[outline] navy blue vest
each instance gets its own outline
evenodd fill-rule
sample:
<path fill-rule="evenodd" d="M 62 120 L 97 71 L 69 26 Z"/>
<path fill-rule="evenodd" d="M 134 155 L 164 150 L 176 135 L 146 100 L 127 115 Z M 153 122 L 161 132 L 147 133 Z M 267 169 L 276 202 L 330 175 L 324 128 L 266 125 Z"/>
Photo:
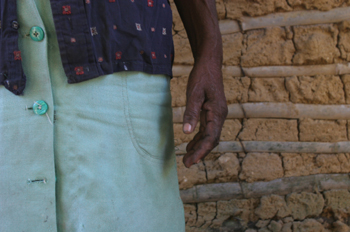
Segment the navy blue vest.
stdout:
<path fill-rule="evenodd" d="M 152 74 L 163 74 L 172 76 L 172 65 L 174 54 L 172 35 L 172 14 L 168 0 L 50 0 L 55 24 L 62 62 L 69 83 L 76 83 L 91 79 L 99 76 L 121 71 L 140 71 Z M 21 53 L 18 48 L 18 30 L 20 26 L 17 21 L 17 13 L 16 0 L 0 0 L 1 21 L 0 40 L 0 83 L 16 95 L 22 94 L 25 87 L 26 78 L 23 72 L 21 61 Z"/>

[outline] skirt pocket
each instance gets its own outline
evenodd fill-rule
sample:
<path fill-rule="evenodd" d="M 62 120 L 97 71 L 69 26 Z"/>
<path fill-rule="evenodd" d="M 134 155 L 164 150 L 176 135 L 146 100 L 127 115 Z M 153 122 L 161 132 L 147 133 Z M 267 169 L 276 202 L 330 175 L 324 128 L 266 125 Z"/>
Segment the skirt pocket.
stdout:
<path fill-rule="evenodd" d="M 163 75 L 152 75 L 139 72 L 127 72 L 124 82 L 123 96 L 125 117 L 127 122 L 129 133 L 135 148 L 141 156 L 149 160 L 159 162 L 163 162 L 175 159 L 171 159 L 174 155 L 174 137 L 172 119 L 171 97 L 170 90 L 170 77 Z"/>

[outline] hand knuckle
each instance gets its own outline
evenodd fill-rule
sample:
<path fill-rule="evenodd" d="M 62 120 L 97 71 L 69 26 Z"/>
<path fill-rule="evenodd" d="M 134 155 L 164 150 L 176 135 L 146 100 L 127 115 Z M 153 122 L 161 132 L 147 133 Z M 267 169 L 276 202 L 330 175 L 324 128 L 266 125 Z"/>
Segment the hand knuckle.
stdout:
<path fill-rule="evenodd" d="M 205 151 L 209 151 L 210 152 L 214 147 L 215 141 L 211 141 L 207 143 L 203 146 L 203 147 Z"/>

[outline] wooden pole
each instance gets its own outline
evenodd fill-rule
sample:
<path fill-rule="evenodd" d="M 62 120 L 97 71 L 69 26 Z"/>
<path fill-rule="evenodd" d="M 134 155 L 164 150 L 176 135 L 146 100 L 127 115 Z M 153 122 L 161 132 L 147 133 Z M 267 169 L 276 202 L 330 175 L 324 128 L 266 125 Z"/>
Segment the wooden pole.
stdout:
<path fill-rule="evenodd" d="M 344 153 L 350 153 L 350 142 L 346 141 L 342 142 L 329 143 L 325 142 L 297 142 L 263 141 L 223 141 L 215 148 L 214 148 L 212 152 L 222 153 L 231 152 L 245 152 L 249 153 L 253 152 L 257 152 L 264 153 L 262 152 L 277 153 L 321 153 L 325 154 Z M 186 149 L 187 143 L 183 143 L 175 147 L 175 152 L 177 155 L 186 154 Z"/>
<path fill-rule="evenodd" d="M 307 10 L 309 11 L 297 11 L 281 13 L 274 13 L 259 17 L 242 17 L 240 20 L 244 31 L 248 30 L 257 29 L 275 26 L 286 26 L 305 25 L 309 25 L 331 23 L 335 23 L 350 19 L 350 7 L 345 7 L 341 8 L 337 8 L 327 11 Z"/>
<path fill-rule="evenodd" d="M 257 198 L 268 195 L 274 194 L 283 196 L 293 192 L 313 192 L 317 191 L 321 192 L 333 189 L 343 189 L 350 190 L 350 179 L 348 174 L 318 174 L 314 175 L 293 177 L 287 177 L 265 182 L 260 182 L 248 183 L 244 182 L 236 183 L 220 183 L 201 185 L 195 186 L 189 189 L 180 191 L 181 197 L 184 203 L 193 203 L 208 202 L 222 200 L 226 200 L 248 198 Z"/>
<path fill-rule="evenodd" d="M 228 105 L 229 112 L 227 118 L 228 119 L 255 118 L 272 118 L 291 119 L 310 118 L 314 119 L 335 120 L 350 120 L 350 105 L 322 105 L 304 104 L 282 103 L 273 103 L 263 102 L 261 103 L 254 103 L 232 104 Z M 185 107 L 178 107 L 173 109 L 173 121 L 176 123 L 181 123 L 183 120 L 183 114 L 185 110 Z"/>

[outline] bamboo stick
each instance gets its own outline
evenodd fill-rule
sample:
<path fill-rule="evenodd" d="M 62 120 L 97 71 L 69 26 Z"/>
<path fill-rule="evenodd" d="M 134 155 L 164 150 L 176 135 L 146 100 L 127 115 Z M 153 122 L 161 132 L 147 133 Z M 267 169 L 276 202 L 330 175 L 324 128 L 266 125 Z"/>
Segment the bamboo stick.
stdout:
<path fill-rule="evenodd" d="M 278 77 L 301 76 L 328 75 L 337 75 L 350 74 L 350 63 L 339 63 L 337 64 L 315 65 L 291 66 L 270 66 L 250 67 L 230 66 L 223 66 L 223 74 L 236 77 L 240 77 L 244 76 L 260 78 L 258 77 Z M 192 70 L 192 66 L 188 65 L 173 65 L 173 76 L 177 77 L 180 76 L 189 75 L 191 70 Z"/>
<path fill-rule="evenodd" d="M 241 31 L 240 27 L 237 21 L 231 20 L 220 20 L 219 23 L 220 31 L 222 35 L 236 33 Z"/>
<path fill-rule="evenodd" d="M 348 174 L 318 174 L 316 175 L 292 177 L 287 177 L 266 182 L 260 182 L 248 183 L 244 182 L 238 183 L 220 183 L 201 185 L 195 186 L 189 189 L 180 191 L 181 197 L 184 203 L 193 203 L 208 202 L 222 200 L 249 198 L 258 198 L 264 196 L 273 194 L 278 195 L 286 195 L 293 192 L 307 192 L 326 191 L 332 189 L 343 189 L 350 190 L 350 179 Z"/>
<path fill-rule="evenodd" d="M 272 141 L 223 141 L 215 148 L 214 148 L 212 152 L 226 153 L 227 152 L 256 152 L 287 153 L 320 153 L 324 154 L 345 153 L 350 153 L 350 142 L 346 141 L 342 142 L 329 143 L 323 142 L 294 142 Z M 175 152 L 177 155 L 186 154 L 186 149 L 187 143 L 183 143 L 175 147 Z"/>
<path fill-rule="evenodd" d="M 337 75 L 339 71 L 337 69 L 338 65 L 336 64 L 329 64 L 327 65 L 316 65 L 294 66 L 272 66 L 250 67 L 243 67 L 244 72 L 246 76 L 253 77 L 276 77 L 297 76 L 309 76 L 321 74 L 326 75 Z"/>
<path fill-rule="evenodd" d="M 239 77 L 243 77 L 243 75 L 242 70 L 240 66 L 223 66 L 222 70 L 223 74 L 223 75 L 228 76 Z"/>
<path fill-rule="evenodd" d="M 350 120 L 350 105 L 324 105 L 302 104 L 294 104 L 289 102 L 285 103 L 273 103 L 263 102 L 261 103 L 252 103 L 232 104 L 228 105 L 228 114 L 227 119 L 255 118 L 275 118 L 294 119 L 307 118 L 329 120 Z M 178 107 L 173 109 L 173 121 L 176 123 L 181 123 L 183 120 L 183 114 L 185 110 L 185 107 Z"/>
<path fill-rule="evenodd" d="M 193 66 L 189 65 L 174 65 L 172 71 L 173 71 L 173 75 L 174 77 L 187 76 L 189 75 L 191 71 Z M 223 66 L 222 69 L 223 75 L 225 75 L 237 77 L 242 77 L 243 75 L 241 67 L 237 66 Z"/>
<path fill-rule="evenodd" d="M 192 66 L 188 65 L 189 66 L 183 65 L 174 65 L 172 69 L 173 75 L 175 77 L 183 76 L 188 75 L 189 75 L 192 69 Z"/>
<path fill-rule="evenodd" d="M 350 119 L 350 105 L 326 105 L 304 104 L 294 104 L 289 102 L 287 103 L 247 103 L 241 104 L 244 110 L 247 118 L 276 118 L 297 119 L 304 118 L 321 119 L 332 120 L 345 119 Z M 230 111 L 228 118 L 237 118 L 241 116 L 240 112 Z M 238 109 L 236 105 L 235 107 L 229 107 L 229 110 Z"/>
<path fill-rule="evenodd" d="M 319 11 L 315 10 L 303 11 L 298 11 L 282 13 L 273 13 L 265 16 L 257 17 L 243 17 L 240 19 L 243 31 L 254 29 L 264 28 L 274 26 L 285 26 L 304 25 L 308 25 L 330 23 L 335 23 L 350 19 L 350 7 L 346 7 L 342 8 L 337 8 L 327 11 Z"/>

